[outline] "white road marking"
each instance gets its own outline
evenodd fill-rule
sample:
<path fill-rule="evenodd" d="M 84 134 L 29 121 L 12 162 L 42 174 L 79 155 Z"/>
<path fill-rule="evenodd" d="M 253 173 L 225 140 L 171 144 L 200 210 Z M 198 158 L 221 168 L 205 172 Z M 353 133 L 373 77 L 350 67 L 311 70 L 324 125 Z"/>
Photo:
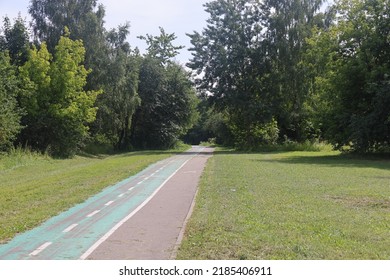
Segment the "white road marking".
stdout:
<path fill-rule="evenodd" d="M 130 191 L 131 191 L 135 188 L 133 187 L 132 187 L 127 190 Z"/>
<path fill-rule="evenodd" d="M 63 233 L 67 233 L 71 231 L 79 225 L 77 224 L 73 224 L 67 228 L 63 231 Z"/>
<path fill-rule="evenodd" d="M 36 250 L 29 254 L 31 256 L 37 256 L 39 254 L 52 244 L 52 242 L 47 242 L 45 243 L 38 248 Z"/>
<path fill-rule="evenodd" d="M 109 206 L 114 203 L 114 201 L 110 201 L 106 203 L 105 206 Z"/>
<path fill-rule="evenodd" d="M 86 216 L 89 218 L 95 215 L 101 211 L 99 210 L 97 210 L 93 212 Z"/>
<path fill-rule="evenodd" d="M 117 196 L 120 197 L 120 198 L 124 196 L 124 193 L 121 194 Z"/>
<path fill-rule="evenodd" d="M 105 241 L 120 227 L 132 217 L 146 205 L 159 191 L 173 176 L 177 174 L 180 169 L 189 161 L 194 157 L 191 157 L 191 158 L 187 160 L 173 173 L 152 193 L 149 197 L 132 212 L 127 216 L 119 222 L 109 231 L 102 237 L 80 257 L 80 260 L 84 260 L 94 251 Z"/>

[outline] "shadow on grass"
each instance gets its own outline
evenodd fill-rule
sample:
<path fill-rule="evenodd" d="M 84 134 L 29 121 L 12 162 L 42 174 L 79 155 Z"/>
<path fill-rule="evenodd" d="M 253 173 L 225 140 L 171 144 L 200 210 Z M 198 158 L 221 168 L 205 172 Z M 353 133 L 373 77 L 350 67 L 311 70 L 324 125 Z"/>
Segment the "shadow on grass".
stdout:
<path fill-rule="evenodd" d="M 297 156 L 291 155 L 290 157 L 269 159 L 256 159 L 256 161 L 265 162 L 276 162 L 290 164 L 320 165 L 326 165 L 332 167 L 339 167 L 362 168 L 367 168 L 384 169 L 390 171 L 390 159 L 387 157 L 368 155 L 367 156 L 346 154 L 342 154 L 338 155 L 304 156 Z"/>
<path fill-rule="evenodd" d="M 291 155 L 281 158 L 277 157 L 250 159 L 254 161 L 267 163 L 276 162 L 290 164 L 324 165 L 335 167 L 367 168 L 384 169 L 390 171 L 390 154 L 353 154 L 325 155 L 315 155 L 316 152 L 309 151 L 307 155 Z M 279 155 L 285 154 L 292 151 L 279 151 L 281 150 L 273 151 L 248 152 L 231 149 L 221 149 L 214 152 L 215 155 Z"/>

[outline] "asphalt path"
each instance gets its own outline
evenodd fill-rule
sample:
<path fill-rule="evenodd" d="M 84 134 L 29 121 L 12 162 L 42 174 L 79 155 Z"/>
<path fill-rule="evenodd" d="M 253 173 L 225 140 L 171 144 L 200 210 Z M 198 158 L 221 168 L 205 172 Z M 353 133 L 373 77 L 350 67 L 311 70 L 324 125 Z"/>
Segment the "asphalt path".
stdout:
<path fill-rule="evenodd" d="M 18 235 L 9 242 L 0 246 L 0 259 L 7 260 L 32 260 L 36 259 L 50 260 L 105 259 L 113 260 L 132 259 L 169 259 L 174 258 L 177 246 L 180 242 L 186 221 L 190 214 L 196 192 L 199 179 L 207 160 L 212 154 L 213 149 L 195 146 L 186 152 L 155 163 L 143 171 L 125 180 L 107 188 L 97 195 L 59 215 L 50 219 L 38 227 L 25 233 Z"/>

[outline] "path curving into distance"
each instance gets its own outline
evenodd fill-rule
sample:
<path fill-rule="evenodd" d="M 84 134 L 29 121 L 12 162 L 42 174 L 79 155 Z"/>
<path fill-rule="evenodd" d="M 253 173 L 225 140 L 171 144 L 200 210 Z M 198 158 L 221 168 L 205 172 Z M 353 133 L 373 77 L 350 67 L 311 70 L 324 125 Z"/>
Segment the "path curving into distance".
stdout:
<path fill-rule="evenodd" d="M 153 164 L 141 172 L 113 186 L 108 187 L 101 192 L 82 203 L 57 216 L 50 219 L 38 227 L 25 233 L 18 235 L 6 244 L 0 245 L 0 259 L 7 260 L 32 260 L 36 259 L 47 260 L 105 259 L 112 260 L 135 259 L 169 259 L 174 257 L 175 251 L 183 232 L 183 228 L 192 207 L 199 179 L 208 158 L 212 155 L 213 149 L 199 146 L 194 146 L 188 151 Z"/>

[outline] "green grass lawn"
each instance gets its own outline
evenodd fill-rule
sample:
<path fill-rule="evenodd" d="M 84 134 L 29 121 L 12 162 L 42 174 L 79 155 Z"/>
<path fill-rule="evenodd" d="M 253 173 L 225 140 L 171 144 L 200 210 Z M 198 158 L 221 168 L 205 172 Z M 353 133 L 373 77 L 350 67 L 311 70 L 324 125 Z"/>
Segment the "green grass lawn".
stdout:
<path fill-rule="evenodd" d="M 336 152 L 284 152 L 247 154 L 220 149 L 209 161 L 202 179 L 195 209 L 188 226 L 184 240 L 178 254 L 178 259 L 355 259 L 390 259 L 390 159 L 366 159 L 342 155 Z"/>
<path fill-rule="evenodd" d="M 82 202 L 92 195 L 97 193 L 106 187 L 131 176 L 157 161 L 189 148 L 183 145 L 180 149 L 168 151 L 147 151 L 100 157 L 77 157 L 65 160 L 58 160 L 32 153 L 16 152 L 10 156 L 0 156 L 0 244 L 20 233 L 35 227 L 49 218 L 58 214 L 76 204 Z"/>

